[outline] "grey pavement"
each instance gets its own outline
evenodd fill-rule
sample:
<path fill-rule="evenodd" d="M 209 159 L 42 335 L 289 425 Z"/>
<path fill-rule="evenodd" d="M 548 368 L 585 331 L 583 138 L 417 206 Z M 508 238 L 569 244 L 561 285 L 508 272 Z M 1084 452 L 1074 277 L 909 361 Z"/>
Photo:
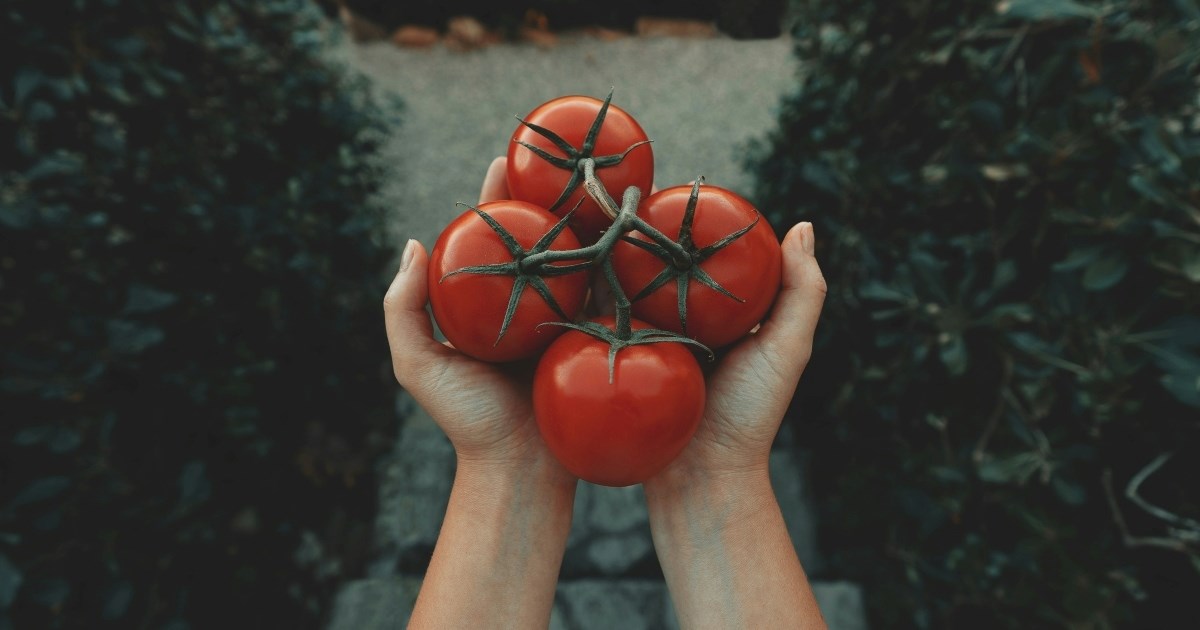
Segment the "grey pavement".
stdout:
<path fill-rule="evenodd" d="M 519 115 L 552 98 L 566 94 L 602 96 L 615 87 L 614 103 L 632 113 L 655 142 L 656 183 L 662 188 L 704 175 L 708 181 L 748 195 L 753 178 L 741 168 L 747 145 L 773 130 L 780 98 L 795 85 L 796 66 L 788 39 L 743 42 L 726 39 L 647 39 L 632 37 L 606 42 L 581 35 L 561 37 L 559 46 L 546 50 L 526 44 L 502 44 L 471 52 L 454 52 L 440 46 L 429 49 L 400 49 L 387 42 L 359 45 L 344 41 L 336 54 L 382 88 L 396 92 L 406 103 L 403 126 L 385 143 L 386 167 L 394 173 L 382 195 L 389 209 L 395 244 L 414 237 L 431 247 L 441 229 L 461 211 L 453 202 L 476 202 L 481 179 L 493 157 L 504 154 Z M 330 623 L 330 630 L 378 630 L 405 626 L 444 515 L 455 468 L 454 450 L 427 414 L 402 393 L 396 407 L 402 426 L 394 450 L 381 466 L 380 511 L 376 521 L 373 561 L 367 578 L 346 584 L 337 597 Z M 605 488 L 581 482 L 550 627 L 555 628 L 677 628 L 677 621 L 658 571 L 641 488 Z M 803 455 L 780 450 L 772 453 L 771 476 L 797 552 L 810 574 L 821 568 Z M 856 630 L 866 627 L 858 586 L 842 582 L 816 582 L 813 587 L 832 629 Z"/>
<path fill-rule="evenodd" d="M 634 115 L 654 142 L 656 182 L 659 187 L 686 183 L 703 174 L 708 182 L 748 195 L 753 178 L 741 169 L 748 141 L 764 138 L 774 127 L 780 98 L 795 85 L 796 65 L 788 38 L 739 42 L 729 39 L 626 38 L 608 42 L 580 35 L 561 37 L 559 45 L 549 50 L 518 43 L 497 45 L 474 51 L 456 52 L 439 45 L 429 49 L 401 49 L 386 41 L 362 45 L 344 43 L 339 53 L 354 68 L 368 75 L 376 85 L 399 95 L 406 103 L 404 123 L 385 146 L 384 159 L 397 175 L 382 193 L 392 215 L 396 242 L 415 237 L 430 248 L 442 228 L 461 211 L 454 202 L 477 203 L 481 180 L 491 159 L 504 154 L 517 124 L 514 116 L 523 115 L 547 100 L 572 93 L 603 97 L 611 87 L 615 90 L 613 102 Z"/>

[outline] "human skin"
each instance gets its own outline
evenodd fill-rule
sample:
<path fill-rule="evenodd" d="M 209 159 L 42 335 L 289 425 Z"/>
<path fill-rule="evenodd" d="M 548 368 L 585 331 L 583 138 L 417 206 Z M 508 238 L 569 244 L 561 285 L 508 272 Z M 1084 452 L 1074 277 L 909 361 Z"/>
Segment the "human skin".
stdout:
<path fill-rule="evenodd" d="M 783 259 L 782 288 L 771 313 L 757 332 L 737 343 L 709 377 L 706 413 L 692 442 L 665 470 L 644 483 L 654 543 L 682 628 L 822 628 L 826 626 L 789 536 L 768 472 L 769 451 L 796 386 L 811 355 L 814 334 L 827 287 L 815 258 L 815 237 L 810 222 L 793 226 L 782 243 Z"/>
<path fill-rule="evenodd" d="M 494 365 L 478 362 L 435 340 L 426 306 L 428 253 L 418 242 L 407 243 L 398 272 L 383 302 L 395 377 L 440 426 L 455 448 L 458 464 L 445 519 L 410 622 L 411 628 L 547 627 L 570 523 L 577 480 L 558 464 L 541 440 L 532 414 L 530 365 Z M 682 627 L 825 627 L 789 537 L 767 474 L 768 451 L 811 351 L 813 335 L 825 293 L 825 283 L 815 259 L 812 226 L 803 222 L 792 229 L 783 242 L 783 288 L 772 312 L 759 330 L 733 347 L 708 379 L 708 403 L 699 431 L 679 459 L 645 484 L 654 542 Z M 479 201 L 507 198 L 504 157 L 496 159 L 488 170 Z"/>

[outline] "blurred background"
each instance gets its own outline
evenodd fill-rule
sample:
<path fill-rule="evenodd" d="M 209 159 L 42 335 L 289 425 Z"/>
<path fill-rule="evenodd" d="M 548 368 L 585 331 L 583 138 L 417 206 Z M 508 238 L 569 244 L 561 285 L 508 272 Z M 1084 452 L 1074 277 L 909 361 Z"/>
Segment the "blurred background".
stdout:
<path fill-rule="evenodd" d="M 813 220 L 830 290 L 815 352 L 772 454 L 772 472 L 794 539 L 836 628 L 1185 628 L 1200 586 L 1200 9 L 1198 0 L 888 0 L 635 3 L 552 0 L 511 2 L 11 0 L 0 15 L 0 628 L 380 628 L 401 626 L 431 549 L 453 471 L 453 451 L 392 380 L 379 306 L 404 238 L 431 243 L 462 201 L 474 201 L 485 166 L 505 149 L 516 115 L 565 92 L 614 96 L 654 137 L 658 185 L 682 184 L 699 173 L 752 199 L 781 234 L 797 220 Z M 674 627 L 636 489 L 612 491 L 582 488 L 552 625 L 556 627 Z"/>

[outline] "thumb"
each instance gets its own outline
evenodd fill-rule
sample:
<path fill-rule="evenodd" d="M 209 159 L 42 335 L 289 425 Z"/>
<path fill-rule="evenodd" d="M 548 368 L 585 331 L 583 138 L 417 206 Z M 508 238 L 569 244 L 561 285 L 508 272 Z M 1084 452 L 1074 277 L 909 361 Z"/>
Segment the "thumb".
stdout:
<path fill-rule="evenodd" d="M 781 249 L 783 254 L 782 287 L 769 317 L 755 337 L 763 350 L 776 357 L 803 358 L 802 369 L 811 353 L 814 335 L 827 291 L 827 285 L 815 257 L 815 236 L 812 223 L 802 222 L 793 227 L 784 238 Z"/>
<path fill-rule="evenodd" d="M 384 298 L 385 325 L 396 379 L 407 389 L 412 389 L 423 371 L 420 366 L 427 366 L 446 349 L 435 340 L 430 317 L 425 308 L 428 297 L 428 256 L 424 248 L 418 241 L 409 239 L 401 258 L 401 265 Z"/>

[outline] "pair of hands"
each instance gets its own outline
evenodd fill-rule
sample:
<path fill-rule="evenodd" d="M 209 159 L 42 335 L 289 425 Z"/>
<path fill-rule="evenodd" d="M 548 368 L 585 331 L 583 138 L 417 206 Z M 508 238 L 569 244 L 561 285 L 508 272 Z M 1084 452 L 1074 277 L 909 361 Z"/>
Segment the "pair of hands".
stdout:
<path fill-rule="evenodd" d="M 815 257 L 812 224 L 803 223 L 791 228 L 783 243 L 782 289 L 767 321 L 729 350 L 707 377 L 706 409 L 696 435 L 679 457 L 644 485 L 654 543 L 681 627 L 826 627 L 797 557 L 770 484 L 768 469 L 770 448 L 800 376 L 807 363 L 826 287 Z M 569 529 L 577 480 L 555 460 L 538 433 L 531 403 L 533 365 L 496 366 L 474 360 L 435 340 L 426 307 L 428 254 L 419 243 L 410 240 L 402 257 L 401 267 L 385 298 L 386 325 L 396 378 L 439 424 L 457 450 L 458 466 L 441 532 L 410 621 L 410 628 L 533 627 L 548 625 Z M 483 185 L 480 202 L 507 198 L 504 158 L 493 161 Z"/>
<path fill-rule="evenodd" d="M 794 225 L 782 243 L 783 262 L 782 289 L 772 310 L 758 331 L 737 343 L 707 378 L 707 402 L 704 417 L 692 442 L 668 468 L 644 484 L 647 489 L 698 477 L 711 478 L 766 472 L 770 448 L 797 384 L 811 354 L 814 333 L 827 287 L 814 255 L 815 239 L 811 223 Z M 460 461 L 522 466 L 534 461 L 557 466 L 540 437 L 533 416 L 529 371 L 495 366 L 474 360 L 435 340 L 426 307 L 428 254 L 420 242 L 410 241 L 404 252 L 400 268 L 384 299 L 387 332 L 396 379 L 429 413 L 453 443 Z M 507 198 L 504 157 L 495 159 L 489 168 L 481 190 L 480 202 Z"/>

